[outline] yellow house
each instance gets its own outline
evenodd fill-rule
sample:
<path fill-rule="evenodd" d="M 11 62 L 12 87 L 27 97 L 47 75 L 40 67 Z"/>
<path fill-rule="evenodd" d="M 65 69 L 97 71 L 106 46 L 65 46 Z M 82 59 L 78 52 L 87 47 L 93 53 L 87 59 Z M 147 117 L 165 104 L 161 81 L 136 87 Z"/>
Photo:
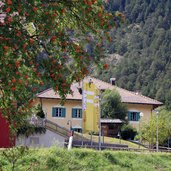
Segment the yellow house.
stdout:
<path fill-rule="evenodd" d="M 82 118 L 84 118 L 82 112 L 82 82 L 80 83 L 73 83 L 71 87 L 72 91 L 73 91 L 73 95 L 67 95 L 66 100 L 64 106 L 61 106 L 60 101 L 60 96 L 54 92 L 52 88 L 46 90 L 38 94 L 36 102 L 41 104 L 47 119 L 51 121 L 56 123 L 61 126 L 70 129 L 71 127 L 76 131 L 81 132 L 83 127 L 84 130 L 84 123 Z M 163 104 L 160 102 L 155 100 L 137 93 L 133 92 L 123 89 L 111 84 L 92 77 L 88 77 L 83 80 L 85 81 L 89 81 L 91 80 L 99 90 L 111 89 L 118 91 L 121 97 L 122 101 L 122 102 L 126 104 L 128 109 L 128 117 L 129 123 L 133 125 L 134 127 L 138 127 L 139 125 L 140 119 L 144 121 L 148 121 L 150 119 L 152 112 L 154 109 Z M 87 129 L 82 131 L 88 131 L 92 131 L 88 128 L 85 128 Z M 140 115 L 143 114 L 143 116 Z"/>

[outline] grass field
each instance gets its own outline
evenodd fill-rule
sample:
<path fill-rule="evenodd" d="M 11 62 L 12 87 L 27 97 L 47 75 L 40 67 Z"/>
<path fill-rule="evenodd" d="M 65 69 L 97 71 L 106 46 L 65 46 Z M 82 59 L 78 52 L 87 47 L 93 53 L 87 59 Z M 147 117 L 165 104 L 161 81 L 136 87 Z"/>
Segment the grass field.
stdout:
<path fill-rule="evenodd" d="M 17 162 L 15 171 L 24 171 L 28 170 L 35 171 L 156 171 L 171 171 L 171 154 L 163 153 L 136 153 L 132 152 L 100 151 L 102 152 L 86 149 L 72 149 L 70 152 L 65 149 L 60 149 L 53 147 L 49 149 L 41 148 L 43 149 L 32 149 L 21 158 Z M 11 171 L 11 164 L 4 158 L 2 154 L 0 154 L 0 170 L 5 171 Z M 0 153 L 2 153 L 1 149 Z"/>
<path fill-rule="evenodd" d="M 126 145 L 128 145 L 129 148 L 142 148 L 140 149 L 144 148 L 143 149 L 145 148 L 142 146 L 140 146 L 134 143 L 128 141 L 122 140 L 120 141 L 119 139 L 110 137 L 104 137 L 104 142 L 107 143 L 120 144 L 120 143 Z M 98 142 L 98 136 L 93 135 L 92 138 L 93 141 Z M 89 140 L 91 136 L 88 134 L 84 134 L 84 137 L 88 138 Z M 103 139 L 102 137 L 101 142 Z"/>

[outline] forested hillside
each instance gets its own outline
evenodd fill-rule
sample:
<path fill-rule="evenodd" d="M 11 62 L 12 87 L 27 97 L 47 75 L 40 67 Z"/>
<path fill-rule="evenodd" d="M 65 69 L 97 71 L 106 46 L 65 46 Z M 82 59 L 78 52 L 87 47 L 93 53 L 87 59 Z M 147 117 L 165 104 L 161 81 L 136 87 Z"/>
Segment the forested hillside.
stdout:
<path fill-rule="evenodd" d="M 113 30 L 111 34 L 112 38 L 112 42 L 106 45 L 106 50 L 107 48 L 109 54 L 119 54 L 121 56 L 120 60 L 116 63 L 117 60 L 111 60 L 111 55 L 108 60 L 109 61 L 109 71 L 97 71 L 96 76 L 108 82 L 110 77 L 116 77 L 116 84 L 121 87 L 134 91 L 139 91 L 143 94 L 164 102 L 169 109 L 171 109 L 171 0 L 109 0 L 109 4 L 106 8 L 111 11 L 118 10 L 123 12 L 126 16 L 126 22 L 117 29 Z"/>

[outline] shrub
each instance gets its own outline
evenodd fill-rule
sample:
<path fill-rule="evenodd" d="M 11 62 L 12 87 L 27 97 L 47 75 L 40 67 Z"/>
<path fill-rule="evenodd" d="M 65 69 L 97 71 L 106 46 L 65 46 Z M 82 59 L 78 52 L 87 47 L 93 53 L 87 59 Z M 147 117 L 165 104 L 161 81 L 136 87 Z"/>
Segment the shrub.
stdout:
<path fill-rule="evenodd" d="M 128 125 L 123 125 L 121 129 L 121 135 L 122 139 L 126 140 L 131 139 L 129 140 L 134 140 L 134 138 L 137 133 L 136 129 L 131 126 L 132 125 L 126 124 Z"/>
<path fill-rule="evenodd" d="M 39 104 L 37 108 L 38 111 L 36 115 L 41 118 L 45 118 L 45 115 L 43 110 L 41 106 Z"/>

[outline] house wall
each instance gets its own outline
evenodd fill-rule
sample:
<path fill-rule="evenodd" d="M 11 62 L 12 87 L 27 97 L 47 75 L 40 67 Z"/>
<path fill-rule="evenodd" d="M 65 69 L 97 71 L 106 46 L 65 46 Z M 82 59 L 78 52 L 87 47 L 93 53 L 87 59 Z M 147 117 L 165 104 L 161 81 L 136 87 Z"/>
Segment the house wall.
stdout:
<path fill-rule="evenodd" d="M 72 127 L 82 127 L 82 119 L 78 118 L 72 118 L 72 109 L 73 107 L 82 108 L 82 103 L 81 101 L 71 100 L 67 100 L 64 105 L 64 106 L 66 109 L 66 116 L 65 118 L 53 117 L 52 116 L 52 107 L 59 107 L 61 106 L 60 101 L 61 100 L 55 99 L 42 99 L 42 106 L 44 113 L 48 116 L 46 116 L 48 120 L 49 120 L 56 123 L 61 126 L 66 128 L 70 129 L 70 124 L 68 125 L 67 123 L 70 119 L 72 122 Z"/>
<path fill-rule="evenodd" d="M 45 134 L 35 134 L 28 137 L 28 138 L 23 136 L 19 136 L 16 140 L 16 144 L 17 146 L 20 145 L 26 146 L 39 147 L 49 147 L 55 145 L 55 146 L 64 147 L 65 138 L 49 130 L 48 131 L 47 129 Z"/>
<path fill-rule="evenodd" d="M 61 107 L 60 100 L 56 99 L 41 99 L 41 101 L 44 113 L 47 115 L 47 119 L 58 124 L 59 125 L 68 129 L 70 129 L 70 125 L 67 125 L 68 120 L 71 120 L 72 122 L 72 127 L 82 127 L 82 119 L 72 118 L 72 108 L 75 107 L 81 108 L 82 107 L 82 103 L 81 101 L 71 100 L 67 100 L 64 105 L 64 106 L 66 109 L 66 117 L 64 118 L 52 117 L 52 107 Z M 132 111 L 141 112 L 143 113 L 143 115 L 140 120 L 141 121 L 131 121 L 129 122 L 134 128 L 139 129 L 140 123 L 141 125 L 144 121 L 145 122 L 149 121 L 150 118 L 152 113 L 153 107 L 153 105 L 134 104 L 133 104 L 126 104 L 128 109 L 128 111 Z M 37 101 L 35 104 L 39 102 L 40 104 L 40 101 Z"/>
<path fill-rule="evenodd" d="M 140 119 L 140 121 L 130 121 L 129 123 L 134 127 L 138 129 L 139 129 L 140 124 L 142 124 L 144 122 L 148 122 L 150 119 L 152 113 L 153 107 L 153 105 L 149 105 L 137 104 L 127 104 L 128 110 L 128 111 L 132 111 L 141 112 L 143 113 L 143 115 Z"/>

